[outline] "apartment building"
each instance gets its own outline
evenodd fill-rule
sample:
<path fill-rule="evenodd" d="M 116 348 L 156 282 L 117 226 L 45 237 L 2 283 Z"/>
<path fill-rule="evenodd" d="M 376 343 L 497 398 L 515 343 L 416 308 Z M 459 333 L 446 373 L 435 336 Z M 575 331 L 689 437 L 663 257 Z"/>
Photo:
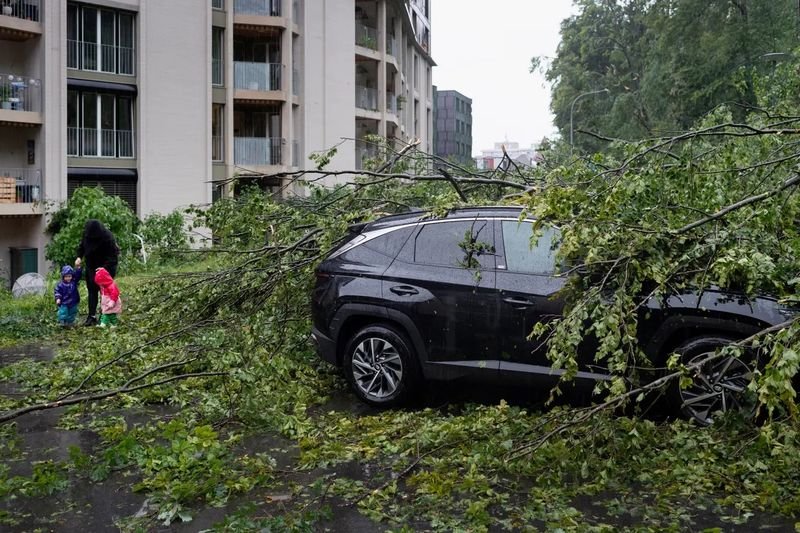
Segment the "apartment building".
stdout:
<path fill-rule="evenodd" d="M 434 114 L 435 118 L 435 154 L 440 157 L 466 164 L 473 162 L 472 155 L 472 100 L 459 92 L 454 90 L 437 90 L 434 86 L 435 104 Z"/>
<path fill-rule="evenodd" d="M 313 166 L 307 155 L 339 145 L 330 169 L 354 169 L 375 151 L 363 138 L 373 133 L 401 143 L 420 138 L 422 148 L 430 151 L 433 131 L 429 0 L 92 0 L 86 1 L 16 0 L 0 3 L 0 278 L 11 279 L 11 248 L 36 248 L 36 271 L 46 272 L 44 231 L 48 211 L 81 186 L 97 186 L 124 199 L 139 216 L 212 201 L 221 195 L 235 193 L 226 180 L 238 174 L 274 174 Z M 288 194 L 301 192 L 284 179 L 261 179 L 261 185 Z"/>
<path fill-rule="evenodd" d="M 339 146 L 330 169 L 358 169 L 366 159 L 374 157 L 376 147 L 364 139 L 375 134 L 401 143 L 420 138 L 422 149 L 431 150 L 433 100 L 431 75 L 434 64 L 430 54 L 430 0 L 212 0 L 215 75 L 213 97 L 214 178 L 219 183 L 237 174 L 270 174 L 312 167 L 307 155 Z M 284 191 L 286 180 L 267 179 L 262 186 Z M 214 188 L 221 195 L 223 188 Z"/>

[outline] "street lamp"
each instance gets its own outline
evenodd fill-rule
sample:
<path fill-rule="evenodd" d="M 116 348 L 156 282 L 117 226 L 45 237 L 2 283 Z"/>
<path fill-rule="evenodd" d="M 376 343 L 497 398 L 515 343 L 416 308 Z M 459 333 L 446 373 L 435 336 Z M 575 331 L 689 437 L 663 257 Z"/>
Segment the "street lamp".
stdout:
<path fill-rule="evenodd" d="M 575 103 L 581 98 L 585 96 L 606 92 L 607 93 L 610 91 L 606 88 L 599 90 L 591 91 L 579 94 L 573 100 L 571 104 L 570 113 L 570 143 L 571 149 L 573 146 L 573 115 Z"/>

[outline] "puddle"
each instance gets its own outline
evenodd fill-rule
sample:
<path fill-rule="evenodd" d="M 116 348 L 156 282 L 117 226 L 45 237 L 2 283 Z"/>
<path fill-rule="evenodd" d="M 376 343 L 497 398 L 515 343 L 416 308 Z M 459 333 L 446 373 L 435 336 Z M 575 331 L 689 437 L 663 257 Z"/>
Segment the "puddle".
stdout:
<path fill-rule="evenodd" d="M 6 366 L 24 360 L 30 359 L 36 361 L 50 361 L 54 358 L 55 350 L 53 346 L 29 345 L 23 345 L 0 349 L 0 366 Z"/>

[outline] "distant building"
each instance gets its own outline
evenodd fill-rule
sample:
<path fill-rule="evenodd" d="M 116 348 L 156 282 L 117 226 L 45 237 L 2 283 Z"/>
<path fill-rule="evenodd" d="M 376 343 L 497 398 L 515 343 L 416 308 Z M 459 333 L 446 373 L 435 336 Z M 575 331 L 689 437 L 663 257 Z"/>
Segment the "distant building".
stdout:
<path fill-rule="evenodd" d="M 434 96 L 435 144 L 435 154 L 440 157 L 457 161 L 463 163 L 472 163 L 472 100 L 455 90 L 435 90 Z"/>
<path fill-rule="evenodd" d="M 503 147 L 509 157 L 518 164 L 526 166 L 535 166 L 539 160 L 540 156 L 537 151 L 535 145 L 531 145 L 530 148 L 520 148 L 518 142 L 496 142 L 494 148 L 489 150 L 483 150 L 480 156 L 475 158 L 475 162 L 478 168 L 482 170 L 491 170 L 499 167 L 504 157 Z"/>

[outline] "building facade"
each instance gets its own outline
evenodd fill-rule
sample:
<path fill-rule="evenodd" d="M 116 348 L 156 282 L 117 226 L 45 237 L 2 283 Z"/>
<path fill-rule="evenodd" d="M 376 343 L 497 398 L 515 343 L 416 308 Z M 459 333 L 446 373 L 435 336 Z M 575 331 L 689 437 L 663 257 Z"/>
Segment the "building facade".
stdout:
<path fill-rule="evenodd" d="M 454 90 L 435 90 L 436 97 L 435 102 L 435 154 L 440 157 L 462 163 L 472 163 L 472 100 L 459 92 Z"/>
<path fill-rule="evenodd" d="M 0 8 L 0 167 L 0 278 L 10 279 L 10 247 L 36 247 L 39 272 L 47 270 L 44 258 L 46 212 L 81 186 L 97 186 L 126 200 L 140 217 L 193 204 L 207 204 L 220 195 L 233 193 L 227 181 L 236 175 L 276 173 L 313 167 L 307 154 L 340 145 L 330 169 L 357 169 L 376 149 L 363 139 L 372 133 L 401 143 L 420 138 L 422 149 L 431 150 L 432 102 L 429 0 L 172 0 L 161 2 L 138 0 L 93 0 L 86 2 L 46 0 L 21 0 Z M 291 194 L 289 183 L 266 179 L 261 184 Z"/>

